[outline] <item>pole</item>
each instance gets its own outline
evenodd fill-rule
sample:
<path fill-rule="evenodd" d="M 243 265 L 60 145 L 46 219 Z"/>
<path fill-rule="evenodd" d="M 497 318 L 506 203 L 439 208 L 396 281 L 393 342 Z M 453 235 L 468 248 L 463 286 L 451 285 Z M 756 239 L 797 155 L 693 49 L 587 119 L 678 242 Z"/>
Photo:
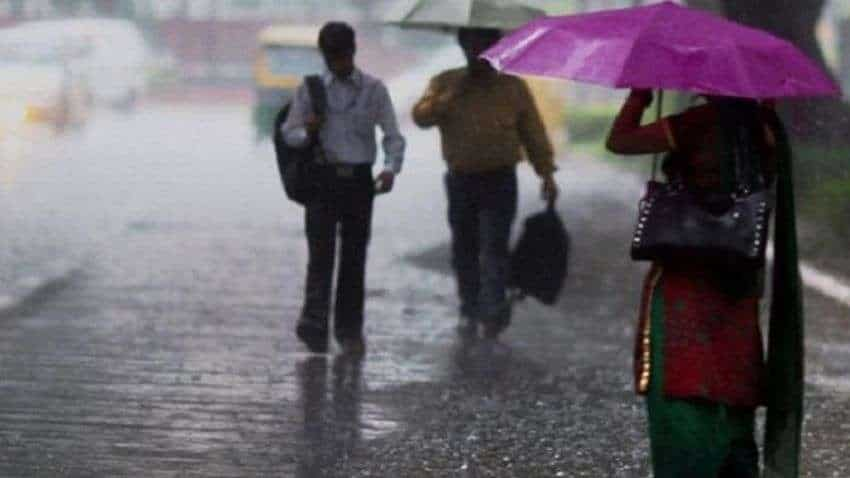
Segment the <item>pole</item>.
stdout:
<path fill-rule="evenodd" d="M 663 109 L 664 89 L 658 89 L 656 104 L 656 121 L 660 120 L 662 113 Z M 656 178 L 658 168 L 658 164 L 660 156 L 657 152 L 653 154 L 652 171 L 652 180 L 654 181 Z"/>

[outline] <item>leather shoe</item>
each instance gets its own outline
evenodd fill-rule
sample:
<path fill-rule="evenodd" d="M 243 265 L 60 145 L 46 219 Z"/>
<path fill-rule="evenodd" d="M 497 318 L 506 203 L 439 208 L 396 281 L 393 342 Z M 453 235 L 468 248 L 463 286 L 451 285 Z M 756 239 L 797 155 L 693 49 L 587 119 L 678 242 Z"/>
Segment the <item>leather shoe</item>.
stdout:
<path fill-rule="evenodd" d="M 365 340 L 361 337 L 348 337 L 341 340 L 340 344 L 342 349 L 342 353 L 350 356 L 359 358 L 364 356 L 366 351 Z"/>
<path fill-rule="evenodd" d="M 327 353 L 328 349 L 328 333 L 327 329 L 310 321 L 305 319 L 300 319 L 296 327 L 296 333 L 298 337 L 308 348 L 312 353 Z"/>
<path fill-rule="evenodd" d="M 483 335 L 485 339 L 493 340 L 497 339 L 500 334 L 508 327 L 509 323 L 506 321 L 497 321 L 488 321 L 483 323 Z"/>

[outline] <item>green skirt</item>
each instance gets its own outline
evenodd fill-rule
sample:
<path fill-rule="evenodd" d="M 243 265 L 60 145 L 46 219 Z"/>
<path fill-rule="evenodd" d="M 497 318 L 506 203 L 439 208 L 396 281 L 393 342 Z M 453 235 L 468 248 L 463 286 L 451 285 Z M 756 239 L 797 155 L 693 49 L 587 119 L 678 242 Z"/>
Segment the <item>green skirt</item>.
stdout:
<path fill-rule="evenodd" d="M 652 460 L 655 478 L 756 478 L 758 474 L 758 453 L 754 438 L 754 410 L 738 408 L 702 400 L 671 399 L 664 396 L 664 300 L 660 282 L 653 292 L 650 316 L 651 375 L 647 399 Z"/>

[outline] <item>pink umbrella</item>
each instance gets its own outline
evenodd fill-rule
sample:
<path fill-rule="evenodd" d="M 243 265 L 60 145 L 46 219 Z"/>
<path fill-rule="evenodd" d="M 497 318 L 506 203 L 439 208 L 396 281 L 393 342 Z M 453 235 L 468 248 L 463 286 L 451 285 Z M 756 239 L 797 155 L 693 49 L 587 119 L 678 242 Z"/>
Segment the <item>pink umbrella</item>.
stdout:
<path fill-rule="evenodd" d="M 800 97 L 839 95 L 840 90 L 836 83 L 805 55 L 790 43 L 760 30 L 749 28 L 708 13 L 684 7 L 668 1 L 647 6 L 556 17 L 544 17 L 534 20 L 507 36 L 482 55 L 497 69 L 513 73 L 563 78 L 618 88 L 654 88 L 679 90 L 709 94 L 754 98 Z"/>

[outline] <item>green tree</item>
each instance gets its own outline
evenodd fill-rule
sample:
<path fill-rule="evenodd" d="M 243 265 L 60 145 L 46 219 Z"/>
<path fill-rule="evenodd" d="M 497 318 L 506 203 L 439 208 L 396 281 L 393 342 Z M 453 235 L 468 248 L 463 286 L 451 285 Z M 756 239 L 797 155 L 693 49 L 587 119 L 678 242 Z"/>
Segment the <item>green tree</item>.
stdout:
<path fill-rule="evenodd" d="M 763 29 L 791 41 L 828 71 L 822 50 L 816 36 L 816 27 L 827 0 L 721 0 L 727 16 L 742 23 Z"/>
<path fill-rule="evenodd" d="M 765 30 L 789 41 L 794 44 L 829 72 L 821 47 L 816 36 L 816 28 L 827 0 L 686 0 L 690 6 L 723 13 L 726 17 L 741 23 Z M 797 102 L 792 106 L 786 107 L 792 130 L 796 135 L 822 139 L 827 137 L 846 140 L 850 132 L 850 106 L 832 99 Z"/>
<path fill-rule="evenodd" d="M 698 8 L 722 13 L 727 17 L 741 23 L 765 30 L 790 41 L 826 68 L 823 53 L 816 37 L 816 27 L 827 0 L 686 0 L 689 5 Z"/>

